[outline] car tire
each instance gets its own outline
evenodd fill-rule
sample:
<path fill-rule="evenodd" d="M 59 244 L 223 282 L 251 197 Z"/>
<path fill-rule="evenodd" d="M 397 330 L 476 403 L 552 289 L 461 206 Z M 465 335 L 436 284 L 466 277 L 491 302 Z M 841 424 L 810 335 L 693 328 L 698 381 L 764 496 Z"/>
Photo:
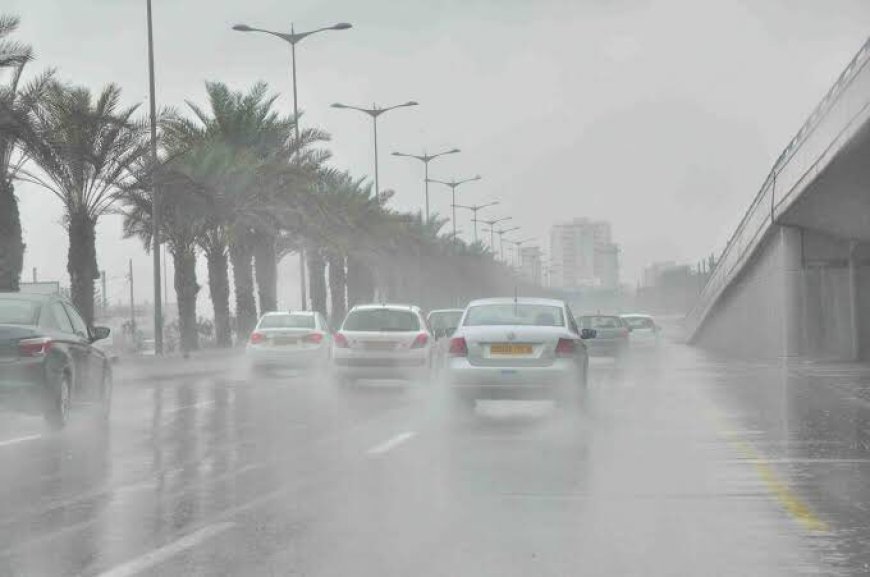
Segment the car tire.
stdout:
<path fill-rule="evenodd" d="M 103 422 L 108 422 L 111 412 L 114 384 L 112 370 L 107 366 L 104 369 L 100 395 L 100 417 Z"/>
<path fill-rule="evenodd" d="M 48 402 L 48 406 L 44 415 L 45 421 L 52 430 L 59 431 L 63 429 L 68 424 L 71 402 L 71 378 L 69 374 L 63 373 L 55 389 L 50 392 Z"/>

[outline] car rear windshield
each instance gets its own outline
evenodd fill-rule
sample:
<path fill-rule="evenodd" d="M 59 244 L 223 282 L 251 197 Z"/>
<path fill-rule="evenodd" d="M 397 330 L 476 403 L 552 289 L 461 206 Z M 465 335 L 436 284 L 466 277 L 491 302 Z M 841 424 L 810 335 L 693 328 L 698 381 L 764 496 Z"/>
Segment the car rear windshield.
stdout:
<path fill-rule="evenodd" d="M 514 325 L 537 326 L 548 326 L 561 327 L 565 325 L 563 312 L 560 306 L 514 303 L 504 304 L 478 305 L 470 308 L 464 322 L 464 326 L 497 326 Z"/>
<path fill-rule="evenodd" d="M 23 325 L 35 325 L 39 308 L 39 304 L 35 302 L 21 299 L 0 299 L 0 324 Z"/>
<path fill-rule="evenodd" d="M 584 316 L 579 318 L 579 323 L 582 328 L 601 329 L 613 329 L 622 328 L 625 326 L 622 319 L 620 317 L 612 316 Z"/>
<path fill-rule="evenodd" d="M 624 317 L 623 319 L 627 325 L 633 329 L 649 329 L 654 328 L 654 324 L 651 318 L 644 317 Z"/>
<path fill-rule="evenodd" d="M 457 327 L 462 316 L 463 312 L 461 311 L 445 311 L 441 312 L 434 312 L 429 315 L 429 325 L 433 330 L 437 330 L 450 328 L 452 329 Z"/>
<path fill-rule="evenodd" d="M 294 314 L 284 314 L 282 315 L 268 315 L 263 317 L 260 322 L 259 328 L 300 328 L 311 329 L 315 328 L 315 324 L 313 315 Z"/>
<path fill-rule="evenodd" d="M 417 315 L 410 311 L 406 311 L 390 309 L 366 309 L 349 312 L 342 329 L 348 331 L 398 332 L 420 331 L 420 323 Z"/>

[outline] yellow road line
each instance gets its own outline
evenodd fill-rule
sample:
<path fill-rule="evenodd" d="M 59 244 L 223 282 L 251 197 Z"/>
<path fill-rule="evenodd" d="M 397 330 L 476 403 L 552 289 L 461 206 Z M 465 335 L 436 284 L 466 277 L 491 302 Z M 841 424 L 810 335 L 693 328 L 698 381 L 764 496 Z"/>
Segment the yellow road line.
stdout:
<path fill-rule="evenodd" d="M 738 438 L 734 431 L 724 425 L 724 420 L 719 414 L 714 412 L 712 416 L 717 425 L 720 432 L 744 458 L 751 460 L 756 471 L 768 489 L 788 514 L 808 530 L 815 532 L 827 532 L 829 528 L 828 524 L 816 516 L 809 507 L 777 474 L 766 457 L 745 441 Z"/>

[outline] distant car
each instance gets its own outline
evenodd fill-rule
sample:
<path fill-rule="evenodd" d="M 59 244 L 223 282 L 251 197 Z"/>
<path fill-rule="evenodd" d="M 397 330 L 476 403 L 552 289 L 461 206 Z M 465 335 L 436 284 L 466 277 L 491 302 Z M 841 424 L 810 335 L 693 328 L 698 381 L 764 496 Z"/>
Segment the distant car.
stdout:
<path fill-rule="evenodd" d="M 630 344 L 634 347 L 653 347 L 658 345 L 659 343 L 661 329 L 650 315 L 633 313 L 620 316 L 630 329 Z"/>
<path fill-rule="evenodd" d="M 0 407 L 30 413 L 41 413 L 52 428 L 61 429 L 67 424 L 72 407 L 81 404 L 99 404 L 101 416 L 107 418 L 110 412 L 112 389 L 112 369 L 109 357 L 93 344 L 109 336 L 110 330 L 105 327 L 88 327 L 73 305 L 59 296 L 17 293 L 0 293 Z"/>
<path fill-rule="evenodd" d="M 344 320 L 339 331 L 334 336 L 332 362 L 335 379 L 340 383 L 347 383 L 359 379 L 406 379 L 428 382 L 432 365 L 433 339 L 419 306 L 388 304 L 367 304 L 353 307 Z"/>
<path fill-rule="evenodd" d="M 630 329 L 627 323 L 618 315 L 602 315 L 586 315 L 579 317 L 577 321 L 581 328 L 591 329 L 596 332 L 595 338 L 586 342 L 590 353 L 594 356 L 607 356 L 619 358 L 625 355 L 628 350 Z"/>
<path fill-rule="evenodd" d="M 252 369 L 283 368 L 314 368 L 327 366 L 331 348 L 331 335 L 324 317 L 317 311 L 300 311 L 298 312 L 270 312 L 264 314 L 251 334 L 246 349 L 246 355 Z"/>
<path fill-rule="evenodd" d="M 593 331 L 582 332 L 577 325 L 568 305 L 561 300 L 529 298 L 493 298 L 473 301 L 469 304 L 457 329 L 450 341 L 444 379 L 458 402 L 468 404 L 477 399 L 516 398 L 579 398 L 587 384 L 588 362 L 585 340 L 595 335 Z"/>
<path fill-rule="evenodd" d="M 427 317 L 427 321 L 435 341 L 434 352 L 434 365 L 439 368 L 443 366 L 446 355 L 449 340 L 455 331 L 459 323 L 464 312 L 464 309 L 441 309 L 431 311 Z"/>

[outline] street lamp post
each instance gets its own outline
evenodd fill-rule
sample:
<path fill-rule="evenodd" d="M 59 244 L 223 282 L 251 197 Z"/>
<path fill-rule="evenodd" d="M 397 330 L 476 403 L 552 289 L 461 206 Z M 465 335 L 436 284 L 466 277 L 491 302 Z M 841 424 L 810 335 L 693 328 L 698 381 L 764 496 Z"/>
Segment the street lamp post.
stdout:
<path fill-rule="evenodd" d="M 500 260 L 504 261 L 504 235 L 510 232 L 513 232 L 520 229 L 522 227 L 516 226 L 506 229 L 499 229 L 494 232 L 499 235 L 499 246 Z"/>
<path fill-rule="evenodd" d="M 292 23 L 290 33 L 277 32 L 253 27 L 243 24 L 233 25 L 233 30 L 244 32 L 260 32 L 277 37 L 289 43 L 291 47 L 291 60 L 294 121 L 294 129 L 297 152 L 301 151 L 301 144 L 299 122 L 297 87 L 296 56 L 295 46 L 302 40 L 307 37 L 320 32 L 332 30 L 344 30 L 349 29 L 353 26 L 345 21 L 329 26 L 305 32 L 295 33 L 295 29 Z M 301 307 L 305 311 L 307 307 L 306 286 L 305 257 L 304 248 L 300 245 L 299 254 Z"/>
<path fill-rule="evenodd" d="M 424 163 L 424 182 L 425 204 L 425 213 L 426 223 L 428 223 L 430 219 L 429 200 L 429 191 L 428 187 L 429 183 L 428 168 L 429 162 L 439 157 L 451 154 L 459 153 L 461 149 L 455 148 L 437 154 L 429 155 L 425 153 L 422 155 L 416 155 L 397 152 L 392 152 L 392 156 L 412 158 L 416 159 Z"/>
<path fill-rule="evenodd" d="M 518 268 L 521 264 L 520 252 L 523 244 L 534 240 L 534 236 L 520 240 L 507 240 L 507 242 L 515 246 L 516 253 L 514 266 Z"/>
<path fill-rule="evenodd" d="M 490 235 L 490 250 L 495 254 L 494 236 L 495 232 L 495 224 L 513 219 L 509 216 L 498 219 L 490 220 L 482 220 L 478 221 L 488 225 L 489 227 L 488 229 L 484 229 L 484 232 L 489 231 Z"/>
<path fill-rule="evenodd" d="M 466 183 L 479 180 L 483 177 L 477 174 L 476 176 L 458 181 L 454 179 L 450 181 L 443 181 L 435 179 L 427 179 L 427 181 L 441 184 L 450 188 L 452 193 L 452 199 L 451 204 L 452 208 L 453 236 L 453 241 L 455 244 L 456 236 L 456 188 Z"/>
<path fill-rule="evenodd" d="M 473 215 L 472 221 L 474 224 L 474 242 L 477 243 L 478 239 L 478 225 L 477 212 L 482 209 L 497 205 L 500 203 L 497 200 L 492 202 L 480 205 L 467 205 L 455 204 L 453 208 L 461 208 L 466 209 L 472 211 Z"/>
<path fill-rule="evenodd" d="M 155 175 L 157 164 L 157 122 L 156 117 L 155 84 L 152 13 L 152 5 L 151 0 L 147 0 L 147 26 L 148 48 L 150 111 L 150 135 L 152 210 L 152 241 L 154 308 L 154 334 L 155 354 L 163 355 L 163 330 L 162 307 L 161 280 L 160 230 L 161 229 L 160 196 L 158 188 L 155 182 Z"/>
<path fill-rule="evenodd" d="M 409 101 L 404 103 L 384 108 L 380 108 L 374 103 L 371 108 L 366 108 L 342 104 L 343 103 L 334 103 L 330 106 L 334 108 L 355 110 L 367 114 L 372 118 L 373 124 L 374 154 L 374 172 L 376 197 L 380 199 L 378 156 L 378 145 L 377 118 L 386 112 L 400 108 L 417 106 L 419 103 L 415 101 Z"/>

